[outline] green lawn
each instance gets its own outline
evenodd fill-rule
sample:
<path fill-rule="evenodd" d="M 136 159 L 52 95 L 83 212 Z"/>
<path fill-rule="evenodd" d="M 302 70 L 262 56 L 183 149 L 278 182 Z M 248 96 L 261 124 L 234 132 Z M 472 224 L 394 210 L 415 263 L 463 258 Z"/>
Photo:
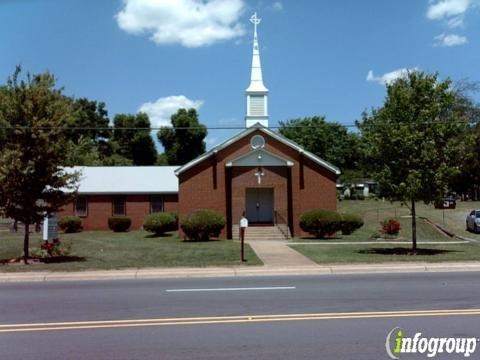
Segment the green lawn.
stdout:
<path fill-rule="evenodd" d="M 399 235 L 395 237 L 397 240 L 408 241 L 411 239 L 411 218 L 409 217 L 409 209 L 399 203 L 394 203 L 371 200 L 349 200 L 337 203 L 338 212 L 347 212 L 361 215 L 364 221 L 364 226 L 350 235 L 343 235 L 339 232 L 335 237 L 328 239 L 314 239 L 307 237 L 295 238 L 291 240 L 296 242 L 317 241 L 325 242 L 346 241 L 354 242 L 361 241 L 370 241 L 383 237 L 383 240 L 391 240 L 384 237 L 380 232 L 381 227 L 380 222 L 385 219 L 391 218 L 395 218 L 401 223 L 401 229 Z M 452 239 L 440 233 L 429 224 L 419 218 L 417 221 L 417 239 L 420 241 L 448 241 Z"/>
<path fill-rule="evenodd" d="M 465 220 L 468 213 L 474 209 L 480 209 L 480 201 L 475 202 L 471 201 L 464 202 L 458 201 L 456 209 L 435 209 L 433 204 L 427 205 L 422 202 L 416 204 L 417 215 L 423 217 L 427 218 L 457 234 L 466 236 L 475 239 L 480 240 L 480 234 L 476 234 L 466 231 L 465 224 Z M 392 202 L 376 200 L 353 201 L 347 200 L 338 203 L 338 210 L 341 212 L 353 212 L 364 216 L 365 222 L 372 222 L 372 220 L 377 220 L 377 223 L 382 220 L 388 217 L 395 217 L 409 215 L 410 211 L 407 207 L 403 206 L 398 202 Z"/>
<path fill-rule="evenodd" d="M 164 237 L 154 237 L 143 231 L 135 231 L 124 233 L 115 233 L 104 231 L 94 231 L 71 234 L 61 234 L 62 243 L 71 245 L 71 256 L 77 257 L 74 261 L 68 262 L 25 266 L 21 265 L 0 265 L 0 271 L 38 271 L 42 270 L 61 271 L 74 271 L 90 269 L 109 269 L 159 267 L 178 267 L 182 266 L 193 267 L 219 266 L 226 265 L 240 265 L 240 245 L 238 241 L 224 240 L 205 242 L 182 242 L 175 233 Z M 0 232 L 0 259 L 7 259 L 19 257 L 22 253 L 23 239 L 21 234 L 11 234 L 7 232 Z M 247 244 L 246 253 L 247 265 L 262 265 L 261 261 Z M 31 247 L 39 247 L 41 242 L 39 235 L 33 235 L 31 242 Z"/>
<path fill-rule="evenodd" d="M 400 244 L 395 244 L 395 240 L 391 240 L 391 244 L 349 245 L 338 245 L 328 244 L 329 242 L 348 241 L 354 242 L 363 241 L 372 241 L 372 234 L 379 232 L 381 220 L 395 216 L 401 222 L 401 230 L 398 240 L 407 241 L 411 240 L 411 218 L 403 217 L 409 215 L 409 209 L 397 202 L 392 203 L 385 201 L 365 200 L 363 201 L 343 201 L 338 203 L 338 211 L 343 212 L 350 212 L 362 215 L 365 223 L 363 227 L 351 235 L 346 236 L 339 234 L 335 238 L 323 240 L 303 238 L 295 238 L 294 242 L 312 242 L 312 245 L 289 245 L 294 249 L 320 264 L 333 263 L 371 263 L 417 261 L 431 262 L 480 260 L 480 242 L 475 242 L 464 244 L 451 244 L 447 242 L 458 240 L 444 236 L 428 224 L 419 218 L 417 222 L 417 239 L 420 243 L 419 248 L 419 254 L 415 256 L 407 255 L 410 245 Z M 472 208 L 480 208 L 480 203 L 467 202 L 463 203 L 458 202 L 456 210 L 445 210 L 445 228 L 459 234 L 480 240 L 480 235 L 470 233 L 465 231 L 465 216 Z M 416 205 L 418 216 L 426 217 L 443 226 L 443 211 L 436 209 L 431 205 L 420 203 Z M 434 245 L 422 245 L 421 241 L 444 241 L 444 244 Z M 314 245 L 319 242 L 325 243 L 321 245 Z"/>
<path fill-rule="evenodd" d="M 456 234 L 475 239 L 480 241 L 480 234 L 475 234 L 466 230 L 466 225 L 465 223 L 466 217 L 473 209 L 480 209 L 480 201 L 475 202 L 471 201 L 462 202 L 458 201 L 456 209 L 447 209 L 443 210 L 439 209 L 434 209 L 432 205 L 418 204 L 418 211 L 421 216 L 425 216 L 440 225 L 452 231 Z"/>
<path fill-rule="evenodd" d="M 408 245 L 381 244 L 375 245 L 289 245 L 294 249 L 316 262 L 320 264 L 349 263 L 376 263 L 395 262 L 416 261 L 431 262 L 454 261 L 480 261 L 480 243 L 469 243 L 467 244 L 459 244 L 431 245 L 419 246 L 419 254 L 414 256 L 405 254 L 410 250 Z"/>

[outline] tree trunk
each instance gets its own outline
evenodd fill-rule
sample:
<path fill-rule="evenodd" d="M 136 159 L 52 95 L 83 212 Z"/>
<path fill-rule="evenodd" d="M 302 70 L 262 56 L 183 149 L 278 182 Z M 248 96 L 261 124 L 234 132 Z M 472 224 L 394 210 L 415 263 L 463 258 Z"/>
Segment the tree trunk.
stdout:
<path fill-rule="evenodd" d="M 417 246 L 416 227 L 416 217 L 415 200 L 412 199 L 411 204 L 412 227 L 412 253 L 415 254 L 416 254 L 417 250 Z"/>
<path fill-rule="evenodd" d="M 28 263 L 29 253 L 29 224 L 27 223 L 25 223 L 24 228 L 25 231 L 24 236 L 24 262 L 27 266 Z"/>

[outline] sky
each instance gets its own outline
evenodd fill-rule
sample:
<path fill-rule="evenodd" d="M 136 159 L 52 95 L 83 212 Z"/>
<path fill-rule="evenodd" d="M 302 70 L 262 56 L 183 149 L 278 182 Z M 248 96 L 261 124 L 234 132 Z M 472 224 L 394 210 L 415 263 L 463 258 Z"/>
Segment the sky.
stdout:
<path fill-rule="evenodd" d="M 328 120 L 350 125 L 360 118 L 362 111 L 381 106 L 385 96 L 385 83 L 392 81 L 409 69 L 437 72 L 442 79 L 480 81 L 480 0 L 284 0 L 278 1 L 256 0 L 0 0 L 0 83 L 4 83 L 19 63 L 27 73 L 52 72 L 67 95 L 105 102 L 111 119 L 117 113 L 148 112 L 153 126 L 169 125 L 169 116 L 179 108 L 194 107 L 198 109 L 200 121 L 209 127 L 244 127 L 246 104 L 244 92 L 249 83 L 252 48 L 253 26 L 248 20 L 255 11 L 262 20 L 258 28 L 264 83 L 269 89 L 270 126 L 278 126 L 278 122 L 300 117 L 322 115 Z M 239 131 L 210 129 L 207 141 L 208 149 Z M 475 100 L 480 102 L 480 94 L 473 94 Z"/>

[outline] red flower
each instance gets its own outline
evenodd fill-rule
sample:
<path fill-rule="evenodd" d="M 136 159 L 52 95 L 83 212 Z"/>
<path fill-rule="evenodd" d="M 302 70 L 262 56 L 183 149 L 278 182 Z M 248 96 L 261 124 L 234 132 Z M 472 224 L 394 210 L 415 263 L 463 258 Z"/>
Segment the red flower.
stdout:
<path fill-rule="evenodd" d="M 400 224 L 397 220 L 393 219 L 387 219 L 389 220 L 385 220 L 380 224 L 382 225 L 382 229 L 381 231 L 386 234 L 392 235 L 396 235 L 399 233 L 400 229 Z"/>

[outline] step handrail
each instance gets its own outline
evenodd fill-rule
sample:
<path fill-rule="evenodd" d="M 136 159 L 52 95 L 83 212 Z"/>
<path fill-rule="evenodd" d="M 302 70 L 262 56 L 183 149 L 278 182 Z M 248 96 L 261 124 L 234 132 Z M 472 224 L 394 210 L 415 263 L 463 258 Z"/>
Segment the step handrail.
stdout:
<path fill-rule="evenodd" d="M 280 231 L 284 236 L 286 240 L 290 238 L 290 232 L 289 228 L 288 223 L 284 217 L 277 211 L 275 209 L 274 214 L 274 224 Z M 281 221 L 280 225 L 285 225 L 285 228 L 282 227 L 284 226 L 278 226 L 279 222 L 279 220 Z"/>

